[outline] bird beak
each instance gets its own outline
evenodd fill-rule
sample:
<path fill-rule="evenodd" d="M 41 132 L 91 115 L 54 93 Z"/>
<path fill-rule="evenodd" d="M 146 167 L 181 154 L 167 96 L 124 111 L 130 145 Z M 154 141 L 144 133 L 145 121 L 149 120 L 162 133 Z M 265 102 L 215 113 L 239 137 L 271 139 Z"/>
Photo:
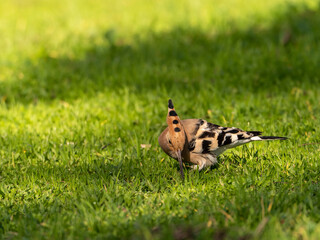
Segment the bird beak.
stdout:
<path fill-rule="evenodd" d="M 176 154 L 178 157 L 178 159 L 180 167 L 181 178 L 184 179 L 183 165 L 182 161 L 181 152 L 180 150 L 177 150 Z"/>

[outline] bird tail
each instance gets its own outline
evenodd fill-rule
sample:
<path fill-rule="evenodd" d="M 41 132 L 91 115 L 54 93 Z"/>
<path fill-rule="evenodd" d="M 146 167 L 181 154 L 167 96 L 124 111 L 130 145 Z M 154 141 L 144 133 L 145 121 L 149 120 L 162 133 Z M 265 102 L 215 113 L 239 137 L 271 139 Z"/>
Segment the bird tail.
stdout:
<path fill-rule="evenodd" d="M 270 136 L 254 136 L 250 138 L 251 140 L 255 141 L 270 140 L 285 140 L 289 138 L 285 137 L 271 136 Z"/>

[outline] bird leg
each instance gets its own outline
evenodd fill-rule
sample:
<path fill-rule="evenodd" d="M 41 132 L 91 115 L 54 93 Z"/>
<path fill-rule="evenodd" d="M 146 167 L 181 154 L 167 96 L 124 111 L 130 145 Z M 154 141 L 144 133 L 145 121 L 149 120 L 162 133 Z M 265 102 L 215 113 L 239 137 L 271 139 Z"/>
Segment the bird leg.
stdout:
<path fill-rule="evenodd" d="M 199 155 L 201 154 L 190 153 L 193 155 L 189 157 L 192 159 L 192 163 L 196 164 L 194 165 L 192 165 L 191 168 L 192 170 L 196 170 L 200 171 L 213 165 L 217 163 L 217 158 L 212 155 L 208 154 L 202 155 L 204 154 Z"/>

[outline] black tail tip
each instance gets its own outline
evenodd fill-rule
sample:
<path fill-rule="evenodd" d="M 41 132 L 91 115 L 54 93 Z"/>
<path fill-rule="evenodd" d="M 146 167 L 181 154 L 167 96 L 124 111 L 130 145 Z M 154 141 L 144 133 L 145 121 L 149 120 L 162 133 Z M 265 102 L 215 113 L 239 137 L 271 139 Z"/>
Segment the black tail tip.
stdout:
<path fill-rule="evenodd" d="M 266 140 L 287 140 L 288 138 L 287 137 L 283 137 L 271 136 L 260 136 L 261 139 Z"/>
<path fill-rule="evenodd" d="M 169 99 L 168 102 L 168 108 L 173 109 L 174 107 L 171 99 Z"/>

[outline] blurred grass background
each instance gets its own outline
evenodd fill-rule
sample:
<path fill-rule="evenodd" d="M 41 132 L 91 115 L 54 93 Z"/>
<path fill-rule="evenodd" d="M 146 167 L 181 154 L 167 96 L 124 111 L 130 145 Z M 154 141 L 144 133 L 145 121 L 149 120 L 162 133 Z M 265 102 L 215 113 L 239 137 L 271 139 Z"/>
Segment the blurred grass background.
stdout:
<path fill-rule="evenodd" d="M 5 239 L 107 238 L 184 239 L 188 238 L 245 239 L 255 238 L 274 239 L 317 239 L 320 232 L 319 217 L 319 103 L 320 99 L 319 60 L 320 19 L 319 0 L 226 1 L 75 1 L 4 0 L 0 3 L 0 223 L 0 235 Z M 204 118 L 214 123 L 251 130 L 262 130 L 268 135 L 288 136 L 290 140 L 285 142 L 257 143 L 235 149 L 222 156 L 216 169 L 205 173 L 188 173 L 186 183 L 180 181 L 177 163 L 162 153 L 157 143 L 157 137 L 165 127 L 166 106 L 168 98 L 172 98 L 180 118 Z M 150 144 L 151 148 L 142 148 L 140 144 Z"/>

